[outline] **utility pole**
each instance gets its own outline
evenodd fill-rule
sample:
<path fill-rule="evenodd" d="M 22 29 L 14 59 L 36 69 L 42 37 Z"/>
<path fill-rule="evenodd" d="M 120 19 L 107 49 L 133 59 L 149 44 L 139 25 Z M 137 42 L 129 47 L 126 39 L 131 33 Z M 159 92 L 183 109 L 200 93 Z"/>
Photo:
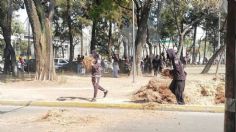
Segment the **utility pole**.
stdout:
<path fill-rule="evenodd" d="M 224 132 L 236 132 L 236 126 L 235 128 L 236 120 L 236 74 L 236 28 L 236 1 L 234 0 L 228 0 L 228 7 L 227 24 L 227 28 L 226 47 L 226 73 L 225 78 L 226 76 L 225 95 L 225 100 L 226 98 L 225 105 L 225 113 L 224 128 Z"/>
<path fill-rule="evenodd" d="M 132 39 L 133 45 L 133 83 L 135 83 L 135 75 L 136 69 L 135 66 L 136 68 L 136 63 L 135 54 L 136 56 L 135 51 L 135 28 L 134 19 L 135 13 L 134 12 L 135 8 L 133 7 L 135 6 L 134 3 L 135 5 L 134 0 L 132 0 L 132 19 L 133 23 L 132 21 L 133 27 L 132 35 L 133 33 L 132 37 L 133 41 Z"/>

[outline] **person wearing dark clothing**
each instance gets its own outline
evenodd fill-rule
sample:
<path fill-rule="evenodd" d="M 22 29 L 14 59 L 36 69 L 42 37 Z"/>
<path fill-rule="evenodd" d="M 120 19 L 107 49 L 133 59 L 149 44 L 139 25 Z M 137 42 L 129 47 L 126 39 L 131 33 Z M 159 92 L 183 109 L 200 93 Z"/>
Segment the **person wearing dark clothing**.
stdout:
<path fill-rule="evenodd" d="M 94 61 L 92 63 L 92 72 L 91 70 L 92 78 L 92 82 L 94 89 L 94 95 L 91 101 L 91 102 L 95 102 L 96 101 L 97 93 L 98 89 L 104 92 L 104 98 L 105 98 L 108 92 L 109 91 L 105 89 L 99 85 L 99 80 L 100 82 L 102 68 L 101 65 L 101 61 L 99 57 L 99 53 L 98 55 L 95 50 L 94 52 L 93 50 L 92 55 L 94 59 Z"/>
<path fill-rule="evenodd" d="M 156 56 L 153 60 L 152 62 L 154 71 L 154 76 L 157 76 L 158 71 L 159 73 L 159 69 L 160 63 L 159 65 L 160 62 L 159 57 L 157 54 Z"/>
<path fill-rule="evenodd" d="M 173 49 L 169 49 L 166 51 L 167 55 L 167 60 L 168 58 L 171 62 L 173 66 L 173 70 L 170 71 L 170 74 L 173 75 L 173 79 L 169 87 L 171 91 L 176 97 L 177 102 L 179 105 L 183 105 L 185 104 L 183 94 L 185 86 L 186 74 L 184 70 L 183 65 L 180 60 L 180 59 L 176 57 L 175 52 Z"/>
<path fill-rule="evenodd" d="M 164 66 L 163 62 L 164 64 L 164 62 L 162 58 L 162 56 L 160 56 L 159 61 L 159 72 L 162 72 L 162 70 Z"/>
<path fill-rule="evenodd" d="M 129 77 L 130 75 L 131 69 L 131 65 L 129 60 L 126 56 L 124 57 L 125 61 L 125 69 L 127 72 Z"/>
<path fill-rule="evenodd" d="M 144 60 L 144 72 L 147 73 L 151 73 L 151 59 L 147 54 Z"/>

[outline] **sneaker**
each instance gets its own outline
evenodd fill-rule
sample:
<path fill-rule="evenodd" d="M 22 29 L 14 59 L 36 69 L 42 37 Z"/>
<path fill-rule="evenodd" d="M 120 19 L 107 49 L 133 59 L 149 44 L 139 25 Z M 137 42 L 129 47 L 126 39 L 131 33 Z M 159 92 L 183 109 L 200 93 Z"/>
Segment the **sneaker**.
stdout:
<path fill-rule="evenodd" d="M 96 98 L 92 98 L 91 102 L 96 102 Z"/>
<path fill-rule="evenodd" d="M 185 105 L 185 103 L 183 102 L 177 102 L 178 105 Z"/>
<path fill-rule="evenodd" d="M 104 93 L 104 99 L 107 95 L 108 91 L 107 89 Z"/>

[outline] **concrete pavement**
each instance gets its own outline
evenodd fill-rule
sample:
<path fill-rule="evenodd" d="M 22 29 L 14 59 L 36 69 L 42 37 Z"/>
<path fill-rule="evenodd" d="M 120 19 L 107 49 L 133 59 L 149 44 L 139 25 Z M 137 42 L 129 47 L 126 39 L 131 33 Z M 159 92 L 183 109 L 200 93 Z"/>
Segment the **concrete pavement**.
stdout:
<path fill-rule="evenodd" d="M 224 105 L 211 106 L 207 105 L 188 105 L 181 106 L 173 104 L 167 104 L 145 103 L 133 103 L 131 97 L 133 92 L 139 89 L 142 85 L 147 83 L 150 79 L 150 77 L 144 77 L 138 80 L 140 80 L 132 84 L 132 77 L 110 78 L 102 78 L 101 85 L 109 90 L 108 96 L 106 98 L 102 98 L 103 94 L 102 92 L 98 92 L 98 97 L 97 102 L 90 102 L 91 98 L 93 95 L 93 90 L 91 82 L 89 77 L 70 76 L 62 79 L 57 82 L 53 82 L 25 81 L 6 83 L 0 83 L 0 105 L 15 105 L 28 106 L 26 105 L 35 106 L 44 106 L 77 107 L 107 108 L 140 109 L 153 109 L 157 110 L 180 111 L 207 112 L 224 112 Z M 65 82 L 70 82 L 70 85 L 69 85 Z"/>
<path fill-rule="evenodd" d="M 3 132 L 32 132 L 30 131 L 39 132 L 81 132 L 90 132 L 94 131 L 99 132 L 173 132 L 223 132 L 224 117 L 224 113 L 185 112 L 165 111 L 141 110 L 130 110 L 124 109 L 120 110 L 114 109 L 78 108 L 36 107 L 0 106 L 0 112 L 1 116 L 0 121 L 0 131 Z"/>

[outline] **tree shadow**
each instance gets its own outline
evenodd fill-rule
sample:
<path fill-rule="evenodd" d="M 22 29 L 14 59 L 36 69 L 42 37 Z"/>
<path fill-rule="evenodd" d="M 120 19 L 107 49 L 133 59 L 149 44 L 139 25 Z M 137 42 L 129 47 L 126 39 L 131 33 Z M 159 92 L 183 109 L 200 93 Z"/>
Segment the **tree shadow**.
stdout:
<path fill-rule="evenodd" d="M 67 101 L 78 100 L 82 100 L 90 102 L 92 98 L 78 97 L 60 97 L 55 100 L 60 101 Z"/>
<path fill-rule="evenodd" d="M 9 110 L 5 111 L 0 111 L 0 114 L 5 114 L 13 112 L 24 108 L 30 106 L 30 105 L 32 102 L 33 101 L 29 101 L 28 103 L 23 106 L 20 106 L 20 107 Z"/>
<path fill-rule="evenodd" d="M 10 74 L 4 75 L 6 74 L 1 73 L 0 76 L 0 82 L 3 83 L 13 82 L 28 81 L 33 81 L 34 79 L 34 74 L 30 73 L 31 74 L 27 73 L 23 73 L 19 74 L 16 76 L 14 76 Z"/>

